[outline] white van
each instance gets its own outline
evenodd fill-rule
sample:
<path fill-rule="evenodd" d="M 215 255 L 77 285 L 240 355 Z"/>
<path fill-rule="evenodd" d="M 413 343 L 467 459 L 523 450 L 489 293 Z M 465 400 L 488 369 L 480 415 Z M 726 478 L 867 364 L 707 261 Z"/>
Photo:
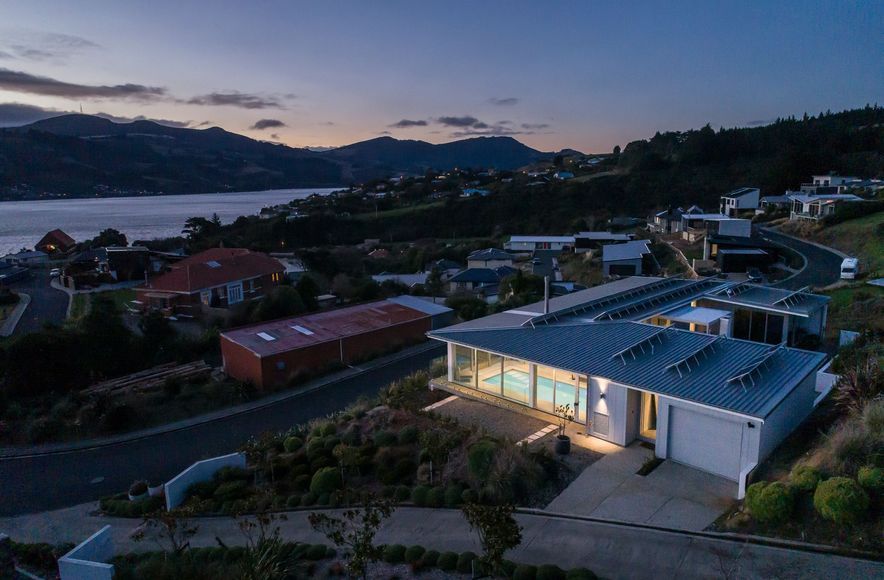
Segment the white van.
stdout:
<path fill-rule="evenodd" d="M 858 259 L 849 257 L 843 260 L 841 265 L 840 276 L 841 279 L 855 279 L 858 272 Z"/>

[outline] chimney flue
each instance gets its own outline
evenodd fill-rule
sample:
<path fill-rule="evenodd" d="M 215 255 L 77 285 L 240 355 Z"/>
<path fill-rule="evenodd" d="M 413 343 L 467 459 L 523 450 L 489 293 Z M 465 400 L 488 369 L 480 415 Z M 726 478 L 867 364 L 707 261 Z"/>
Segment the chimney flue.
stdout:
<path fill-rule="evenodd" d="M 548 315 L 549 311 L 549 276 L 544 276 L 544 302 L 543 313 Z"/>

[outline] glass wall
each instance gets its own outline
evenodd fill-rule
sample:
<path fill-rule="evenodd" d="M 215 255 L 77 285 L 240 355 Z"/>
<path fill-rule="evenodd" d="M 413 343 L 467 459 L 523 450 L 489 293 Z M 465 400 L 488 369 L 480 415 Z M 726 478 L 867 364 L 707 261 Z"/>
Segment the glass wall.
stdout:
<path fill-rule="evenodd" d="M 733 338 L 736 338 L 771 344 L 779 344 L 783 339 L 784 316 L 780 315 L 742 309 L 734 312 Z"/>
<path fill-rule="evenodd" d="M 478 389 L 499 395 L 502 395 L 502 357 L 488 352 L 476 350 L 478 382 Z"/>
<path fill-rule="evenodd" d="M 577 411 L 575 414 L 575 420 L 580 423 L 586 424 L 586 417 L 588 401 L 587 400 L 587 377 L 580 375 L 582 376 L 578 376 L 578 400 Z"/>
<path fill-rule="evenodd" d="M 503 363 L 503 396 L 514 400 L 524 404 L 530 405 L 531 401 L 531 396 L 529 367 L 528 363 L 516 359 L 506 358 Z"/>
<path fill-rule="evenodd" d="M 555 403 L 554 393 L 555 391 L 555 369 L 549 367 L 538 365 L 536 372 L 536 408 L 549 413 L 554 413 Z"/>
<path fill-rule="evenodd" d="M 473 349 L 458 345 L 454 345 L 454 382 L 464 386 L 475 388 L 476 384 L 475 361 L 475 352 Z"/>

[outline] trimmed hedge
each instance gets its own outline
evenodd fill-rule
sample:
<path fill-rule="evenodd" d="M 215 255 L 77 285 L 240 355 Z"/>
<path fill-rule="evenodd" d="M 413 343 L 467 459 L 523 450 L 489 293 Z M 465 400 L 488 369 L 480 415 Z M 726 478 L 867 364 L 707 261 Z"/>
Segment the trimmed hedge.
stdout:
<path fill-rule="evenodd" d="M 411 490 L 408 486 L 400 485 L 395 488 L 395 492 L 394 496 L 395 500 L 399 502 L 403 502 L 409 500 L 412 494 Z"/>
<path fill-rule="evenodd" d="M 462 502 L 462 497 L 463 491 L 461 486 L 456 484 L 452 484 L 445 489 L 444 496 L 444 506 L 450 508 L 457 508 Z"/>
<path fill-rule="evenodd" d="M 471 551 L 467 551 L 459 554 L 456 564 L 456 570 L 461 573 L 472 573 L 472 564 L 473 560 L 477 559 L 477 555 Z"/>
<path fill-rule="evenodd" d="M 405 562 L 410 564 L 415 563 L 421 560 L 426 551 L 424 547 L 419 545 L 414 545 L 407 548 L 404 554 L 404 558 Z"/>
<path fill-rule="evenodd" d="M 411 494 L 411 499 L 414 504 L 418 506 L 423 507 L 427 505 L 428 497 L 430 489 L 426 486 L 420 485 L 413 488 Z"/>
<path fill-rule="evenodd" d="M 816 468 L 806 465 L 799 465 L 794 468 L 790 474 L 790 481 L 792 486 L 802 491 L 814 491 L 816 488 L 821 478 L 821 474 Z"/>
<path fill-rule="evenodd" d="M 384 547 L 382 558 L 385 562 L 393 564 L 401 563 L 405 560 L 406 546 L 399 544 L 392 544 Z"/>
<path fill-rule="evenodd" d="M 440 487 L 434 487 L 429 490 L 427 498 L 427 506 L 435 508 L 439 508 L 443 506 L 445 501 L 445 490 Z"/>
<path fill-rule="evenodd" d="M 536 580 L 537 567 L 532 565 L 520 564 L 516 568 L 512 575 L 513 580 Z"/>
<path fill-rule="evenodd" d="M 545 564 L 537 567 L 536 580 L 566 580 L 566 575 L 565 571 L 556 565 L 549 564 Z"/>
<path fill-rule="evenodd" d="M 284 447 L 285 451 L 291 453 L 296 451 L 302 447 L 304 443 L 300 437 L 293 436 L 287 437 L 284 441 Z"/>
<path fill-rule="evenodd" d="M 459 556 L 457 553 L 448 551 L 441 554 L 438 558 L 437 565 L 441 570 L 446 571 L 451 571 L 455 570 Z"/>
<path fill-rule="evenodd" d="M 860 486 L 870 492 L 879 492 L 884 491 L 884 469 L 878 467 L 866 466 L 859 469 L 857 476 L 857 480 Z"/>
<path fill-rule="evenodd" d="M 373 437 L 373 441 L 377 447 L 387 447 L 395 445 L 397 442 L 397 438 L 394 434 L 387 431 L 377 431 Z"/>
<path fill-rule="evenodd" d="M 427 550 L 421 558 L 421 562 L 422 566 L 427 567 L 437 567 L 440 556 L 440 553 L 435 550 Z"/>
<path fill-rule="evenodd" d="M 794 498 L 790 489 L 784 484 L 780 482 L 758 482 L 749 486 L 746 493 L 745 504 L 754 518 L 763 523 L 778 523 L 786 521 L 791 516 L 794 505 Z"/>
<path fill-rule="evenodd" d="M 869 505 L 869 497 L 856 481 L 845 477 L 834 477 L 820 483 L 814 494 L 813 501 L 816 511 L 824 518 L 839 524 L 849 524 L 857 521 L 862 518 Z"/>
<path fill-rule="evenodd" d="M 336 468 L 330 467 L 324 467 L 316 472 L 313 476 L 310 483 L 310 491 L 318 495 L 329 494 L 334 491 L 338 490 L 342 487 L 341 474 Z"/>

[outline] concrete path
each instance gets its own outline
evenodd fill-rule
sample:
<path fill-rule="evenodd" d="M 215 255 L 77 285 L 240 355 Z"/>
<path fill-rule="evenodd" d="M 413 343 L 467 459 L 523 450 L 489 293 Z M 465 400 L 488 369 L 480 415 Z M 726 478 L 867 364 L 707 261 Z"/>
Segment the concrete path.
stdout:
<path fill-rule="evenodd" d="M 880 578 L 884 573 L 884 564 L 839 556 L 735 541 L 712 534 L 687 534 L 612 523 L 524 513 L 516 515 L 524 536 L 521 546 L 506 555 L 514 561 L 535 564 L 554 563 L 564 568 L 586 566 L 605 578 L 651 579 L 684 578 Z M 96 504 L 87 504 L 51 513 L 0 519 L 0 531 L 7 533 L 16 541 L 79 542 L 106 524 L 110 524 L 118 552 L 156 549 L 152 542 L 133 543 L 128 536 L 141 521 L 90 515 Z M 435 550 L 480 551 L 477 539 L 458 510 L 437 510 L 402 507 L 383 526 L 377 538 L 379 543 L 421 544 Z M 233 518 L 201 518 L 198 535 L 191 541 L 193 546 L 216 546 L 216 537 L 229 545 L 241 545 L 244 540 Z M 324 537 L 312 530 L 306 520 L 309 511 L 290 512 L 280 527 L 285 540 L 328 543 Z"/>
<path fill-rule="evenodd" d="M 0 337 L 7 337 L 12 335 L 18 323 L 22 317 L 30 302 L 30 296 L 27 294 L 22 292 L 18 292 L 19 300 L 15 307 L 0 327 Z"/>
<path fill-rule="evenodd" d="M 646 460 L 654 455 L 652 451 L 635 443 L 630 446 L 609 451 L 603 458 L 587 467 L 569 486 L 546 507 L 546 511 L 694 531 L 701 531 L 710 525 L 732 503 L 736 493 L 736 483 L 666 460 L 647 476 L 635 474 Z"/>

